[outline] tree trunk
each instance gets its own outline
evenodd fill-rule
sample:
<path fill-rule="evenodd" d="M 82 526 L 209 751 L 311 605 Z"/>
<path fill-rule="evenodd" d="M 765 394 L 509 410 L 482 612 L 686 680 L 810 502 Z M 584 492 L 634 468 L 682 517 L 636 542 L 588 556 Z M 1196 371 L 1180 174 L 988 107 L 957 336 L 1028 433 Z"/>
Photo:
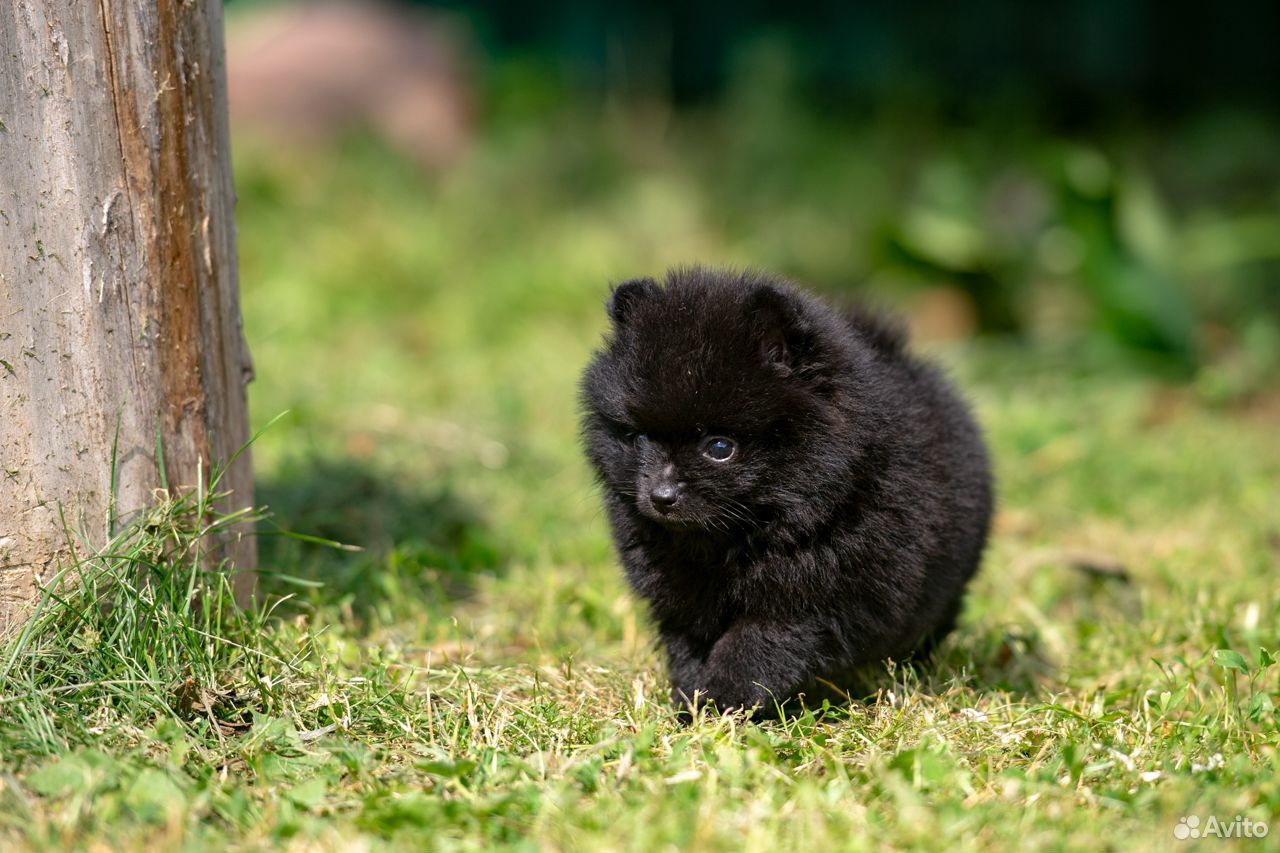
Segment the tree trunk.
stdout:
<path fill-rule="evenodd" d="M 202 464 L 206 483 L 210 464 L 225 462 L 247 439 L 245 387 L 252 370 L 241 332 L 226 102 L 221 0 L 3 0 L 0 4 L 0 631 L 16 622 L 44 582 L 70 557 L 63 519 L 94 548 L 107 541 L 111 516 L 122 519 L 154 502 L 161 462 L 171 489 L 193 489 Z M 223 550 L 238 566 L 237 589 L 242 598 L 251 590 L 256 552 L 252 536 L 236 536 Z M 248 453 L 241 455 L 222 480 L 237 508 L 253 502 Z"/>

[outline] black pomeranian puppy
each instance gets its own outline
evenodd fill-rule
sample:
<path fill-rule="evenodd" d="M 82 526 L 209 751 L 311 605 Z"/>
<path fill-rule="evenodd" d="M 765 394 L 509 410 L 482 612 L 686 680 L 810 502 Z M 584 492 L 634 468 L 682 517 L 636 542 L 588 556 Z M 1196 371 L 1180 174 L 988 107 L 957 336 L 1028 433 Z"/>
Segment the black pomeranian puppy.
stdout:
<path fill-rule="evenodd" d="M 601 484 L 617 550 L 631 585 L 649 604 L 668 653 L 673 699 L 687 709 L 692 703 L 769 713 L 774 704 L 847 676 L 861 665 L 909 654 L 953 629 L 966 583 L 978 568 L 992 512 L 991 474 L 982 438 L 967 408 L 938 372 L 907 353 L 898 327 L 864 310 L 844 314 L 768 275 L 691 268 L 671 271 L 662 287 L 651 279 L 631 280 L 614 288 L 608 306 L 613 332 L 588 366 L 582 382 L 585 451 Z"/>

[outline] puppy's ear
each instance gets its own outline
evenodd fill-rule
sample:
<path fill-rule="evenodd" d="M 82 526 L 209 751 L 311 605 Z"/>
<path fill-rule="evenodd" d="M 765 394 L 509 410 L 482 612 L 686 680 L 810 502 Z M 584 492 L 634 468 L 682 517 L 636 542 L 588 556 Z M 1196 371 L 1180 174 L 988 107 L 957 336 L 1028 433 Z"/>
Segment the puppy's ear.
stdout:
<path fill-rule="evenodd" d="M 607 304 L 607 311 L 615 326 L 620 327 L 624 325 L 629 314 L 636 304 L 644 300 L 652 297 L 660 292 L 659 285 L 651 278 L 640 278 L 623 282 L 613 288 Z"/>
<path fill-rule="evenodd" d="M 761 357 L 765 364 L 784 376 L 813 366 L 816 355 L 815 334 L 811 323 L 805 318 L 801 303 L 795 295 L 782 288 L 767 285 L 759 288 L 749 299 L 748 308 L 756 328 Z"/>

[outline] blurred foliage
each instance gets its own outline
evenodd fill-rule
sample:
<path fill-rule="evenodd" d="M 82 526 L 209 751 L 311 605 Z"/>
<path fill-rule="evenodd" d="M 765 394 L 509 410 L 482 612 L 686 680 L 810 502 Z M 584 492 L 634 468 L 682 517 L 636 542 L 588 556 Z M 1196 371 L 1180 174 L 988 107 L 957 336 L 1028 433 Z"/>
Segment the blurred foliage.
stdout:
<path fill-rule="evenodd" d="M 883 38 L 906 50 L 959 12 L 925 23 L 906 10 L 877 3 L 843 17 L 834 9 L 793 15 L 786 26 L 770 4 L 752 4 L 708 46 L 726 65 L 713 102 L 675 106 L 661 75 L 679 72 L 677 56 L 658 52 L 648 67 L 654 78 L 637 84 L 630 70 L 598 87 L 564 70 L 580 52 L 568 42 L 595 43 L 641 12 L 626 5 L 608 12 L 566 3 L 515 14 L 501 2 L 458 4 L 496 53 L 478 75 L 478 126 L 470 155 L 446 175 L 424 176 L 416 192 L 473 213 L 495 194 L 502 200 L 481 227 L 490 242 L 507 240 L 553 213 L 561 227 L 583 229 L 584 252 L 592 229 L 612 229 L 607 239 L 634 242 L 638 251 L 594 258 L 603 281 L 659 270 L 617 263 L 628 256 L 766 266 L 818 287 L 859 290 L 916 313 L 939 313 L 944 338 L 975 331 L 1054 345 L 1111 348 L 1167 377 L 1195 378 L 1208 398 L 1226 402 L 1251 395 L 1272 375 L 1280 359 L 1280 120 L 1253 88 L 1229 88 L 1228 77 L 1258 59 L 1244 36 L 1235 66 L 1207 68 L 1198 83 L 1170 69 L 1150 41 L 1170 27 L 1189 38 L 1186 9 L 1153 29 L 1138 25 L 1155 15 L 1154 7 L 1125 3 L 1105 15 L 1096 2 L 1063 14 L 1064 32 L 1080 30 L 1095 12 L 1098 42 L 1082 41 L 1081 63 L 1097 65 L 1071 85 L 1108 89 L 1111 107 L 1084 110 L 1087 121 L 1066 121 L 1074 103 L 1023 46 L 1002 75 L 949 71 L 945 50 L 912 79 L 893 50 L 880 56 L 883 73 L 853 98 L 835 97 L 846 88 L 813 75 L 832 39 Z M 988 33 L 973 23 L 956 32 L 983 43 L 1015 25 L 996 14 L 1011 4 L 988 0 L 972 11 L 977 20 L 1002 22 Z M 658 5 L 650 14 L 682 39 L 701 32 L 687 13 Z M 1158 117 L 1146 87 L 1187 93 L 1181 108 Z M 994 78 L 1019 82 L 1011 96 L 976 97 L 958 109 L 953 94 L 978 95 Z M 1217 74 L 1235 106 L 1192 107 Z M 1228 25 L 1215 18 L 1201 33 L 1207 49 L 1218 50 Z M 1012 14 L 1031 44 L 1047 23 Z M 1272 12 L 1252 5 L 1245 10 L 1265 33 Z M 357 270 L 336 270 L 316 287 L 337 287 Z M 470 252 L 493 251 L 485 236 L 468 233 Z M 417 239 L 438 242 L 447 228 Z"/>
<path fill-rule="evenodd" d="M 611 90 L 649 87 L 682 103 L 715 100 L 732 87 L 741 51 L 761 38 L 782 40 L 794 48 L 798 81 L 803 95 L 828 103 L 927 97 L 954 110 L 985 106 L 993 97 L 1020 101 L 1076 122 L 1099 110 L 1130 112 L 1136 103 L 1163 115 L 1227 103 L 1280 107 L 1280 55 L 1274 48 L 1280 33 L 1280 6 L 1266 0 L 1238 0 L 1214 12 L 1188 0 L 1058 0 L 1029 4 L 1013 0 L 962 0 L 787 3 L 782 0 L 689 3 L 678 0 L 625 0 L 609 3 L 569 0 L 529 3 L 507 0 L 410 0 L 410 4 L 448 10 L 467 19 L 489 53 L 497 57 L 538 56 L 555 66 L 563 80 Z"/>
<path fill-rule="evenodd" d="M 629 184 L 648 194 L 679 190 L 667 214 L 714 230 L 730 245 L 733 262 L 775 268 L 814 285 L 868 290 L 889 302 L 910 305 L 934 290 L 960 291 L 964 299 L 949 301 L 952 313 L 969 314 L 979 331 L 1057 342 L 1111 346 L 1170 376 L 1201 376 L 1205 390 L 1226 400 L 1254 391 L 1276 365 L 1280 322 L 1280 133 L 1280 124 L 1263 113 L 1240 110 L 1205 111 L 1177 120 L 1117 124 L 1089 131 L 1063 132 L 1023 109 L 997 104 L 965 121 L 927 104 L 893 103 L 856 110 L 817 111 L 797 91 L 794 55 L 783 43 L 761 42 L 743 60 L 722 102 L 714 108 L 678 111 L 660 101 L 570 98 L 536 66 L 505 65 L 493 76 L 488 121 L 496 133 L 551 138 L 558 151 L 530 169 L 558 169 L 560 205 L 592 205 L 591 193 Z"/>

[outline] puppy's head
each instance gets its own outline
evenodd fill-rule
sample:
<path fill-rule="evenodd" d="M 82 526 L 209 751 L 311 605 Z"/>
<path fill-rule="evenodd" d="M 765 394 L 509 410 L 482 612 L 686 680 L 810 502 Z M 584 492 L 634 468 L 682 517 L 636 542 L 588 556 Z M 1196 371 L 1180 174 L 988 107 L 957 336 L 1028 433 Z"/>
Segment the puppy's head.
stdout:
<path fill-rule="evenodd" d="M 845 338 L 830 312 L 783 284 L 759 275 L 691 269 L 670 273 L 664 287 L 650 278 L 626 282 L 614 288 L 608 306 L 613 331 L 583 377 L 584 431 L 588 456 L 604 486 L 648 521 L 675 531 L 728 532 L 809 510 L 847 471 L 851 449 L 848 418 L 845 411 L 850 360 Z"/>

